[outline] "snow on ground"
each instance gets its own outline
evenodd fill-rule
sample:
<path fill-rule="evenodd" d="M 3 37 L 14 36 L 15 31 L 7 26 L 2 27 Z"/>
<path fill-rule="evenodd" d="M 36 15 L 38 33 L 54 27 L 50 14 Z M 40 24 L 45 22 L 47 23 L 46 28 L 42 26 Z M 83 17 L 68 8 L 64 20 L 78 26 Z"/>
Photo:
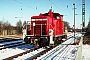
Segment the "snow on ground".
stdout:
<path fill-rule="evenodd" d="M 17 54 L 24 52 L 31 49 L 33 46 L 33 45 L 28 44 L 26 45 L 19 46 L 17 47 L 9 48 L 1 50 L 0 51 L 0 60 L 4 59 Z"/>
<path fill-rule="evenodd" d="M 40 49 L 34 51 L 26 54 L 13 59 L 14 60 L 30 60 L 30 58 L 31 58 L 37 54 L 45 50 L 44 48 L 40 48 Z"/>
<path fill-rule="evenodd" d="M 74 59 L 75 58 L 75 53 L 76 53 L 77 49 L 76 50 L 74 46 L 71 45 L 68 45 L 69 43 L 73 43 L 73 38 L 70 39 L 66 41 L 65 42 L 46 53 L 45 55 L 41 56 L 39 59 L 36 60 L 54 60 L 54 59 L 58 59 L 59 58 L 59 59 L 65 58 L 66 59 L 67 58 L 67 59 Z M 28 53 L 24 55 L 14 59 L 14 60 L 28 60 L 36 54 L 40 53 L 42 51 L 46 49 L 40 48 L 41 49 L 35 50 L 34 52 Z M 72 56 L 71 58 L 70 55 Z M 68 54 L 68 55 L 65 55 Z M 46 56 L 48 56 L 46 57 Z M 69 56 L 67 57 L 67 56 Z M 70 55 L 69 54 L 70 54 Z M 71 54 L 72 54 L 72 55 Z M 74 56 L 74 57 L 73 56 Z"/>
<path fill-rule="evenodd" d="M 88 44 L 82 46 L 82 60 L 90 60 L 90 45 L 86 45 Z"/>
<path fill-rule="evenodd" d="M 49 52 L 42 56 L 37 58 L 37 60 L 74 60 L 75 59 L 75 55 L 77 51 L 77 47 L 73 45 L 68 45 L 67 47 L 63 47 L 58 49 L 59 50 L 55 50 L 55 52 L 52 51 L 51 53 L 49 50 Z"/>
<path fill-rule="evenodd" d="M 75 59 L 75 55 L 77 51 L 77 50 L 76 46 L 72 45 L 68 45 L 68 47 L 64 49 L 65 50 L 60 53 L 60 50 L 58 54 L 55 54 L 57 55 L 53 57 L 53 60 L 56 60 L 54 59 L 59 60 L 74 60 Z"/>
<path fill-rule="evenodd" d="M 79 47 L 74 45 L 70 45 L 68 44 L 73 43 L 73 38 L 70 39 L 66 41 L 60 45 L 49 51 L 45 54 L 40 57 L 37 58 L 37 60 L 74 60 L 75 58 L 76 53 L 78 48 Z"/>
<path fill-rule="evenodd" d="M 6 48 L 8 49 L 0 50 L 0 60 L 1 60 L 8 57 L 15 55 L 19 53 L 23 52 L 25 51 L 17 48 L 15 49 L 9 48 L 11 49 Z"/>
<path fill-rule="evenodd" d="M 71 40 L 70 41 L 69 40 L 63 43 L 60 47 L 55 48 L 45 54 L 46 54 L 40 57 L 37 59 L 38 60 L 40 59 L 43 60 L 43 59 L 48 60 L 48 59 L 51 60 L 52 59 L 52 60 L 74 60 L 75 59 L 75 56 L 78 48 L 78 46 L 75 46 L 75 45 L 69 45 L 70 41 L 73 42 L 74 38 L 71 38 Z M 28 45 L 18 46 L 13 48 L 7 48 L 7 49 L 0 50 L 0 60 L 7 58 L 7 57 L 13 56 L 13 55 L 19 54 L 19 53 L 26 51 L 30 49 L 34 46 L 30 45 L 29 43 Z M 19 59 L 19 60 L 24 60 L 25 59 L 25 60 L 29 60 L 31 56 L 32 56 L 42 51 L 45 49 L 41 48 L 42 49 L 36 50 L 34 52 L 26 54 L 13 60 L 15 60 L 17 59 L 17 60 Z M 86 46 L 86 47 L 83 46 L 83 60 L 89 60 L 90 59 L 90 57 L 89 58 L 90 54 L 89 55 L 85 55 L 87 53 L 88 54 L 90 50 L 90 46 Z M 73 36 L 73 33 L 69 34 L 68 37 L 72 37 Z M 78 33 L 76 34 L 77 37 L 80 37 L 81 36 L 81 34 L 78 34 Z M 55 51 L 53 52 L 53 50 Z M 48 57 L 46 57 L 47 55 Z M 65 43 L 65 44 L 64 44 Z M 88 48 L 89 48 L 89 49 Z M 88 51 L 87 51 L 88 50 Z M 52 54 L 51 53 L 52 53 Z M 51 54 L 51 55 L 50 55 Z M 48 55 L 49 55 L 49 56 Z M 46 58 L 46 59 L 45 58 Z M 87 59 L 88 58 L 88 59 Z"/>

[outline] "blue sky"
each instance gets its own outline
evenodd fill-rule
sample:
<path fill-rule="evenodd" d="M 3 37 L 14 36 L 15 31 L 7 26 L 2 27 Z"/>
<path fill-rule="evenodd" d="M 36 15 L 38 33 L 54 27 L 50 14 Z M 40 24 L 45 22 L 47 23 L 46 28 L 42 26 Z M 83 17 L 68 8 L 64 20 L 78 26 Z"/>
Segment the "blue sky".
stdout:
<path fill-rule="evenodd" d="M 49 0 L 51 1 L 47 0 L 0 0 L 0 21 L 5 21 L 3 22 L 8 21 L 13 25 L 16 25 L 16 23 L 20 18 L 23 23 L 24 20 L 29 21 L 31 16 L 35 15 L 39 15 L 40 13 L 44 13 L 48 12 L 52 5 L 52 10 L 53 8 L 54 12 L 57 12 L 66 16 L 63 17 L 63 20 L 69 22 L 71 27 L 73 26 L 73 18 L 74 20 L 73 15 L 74 15 L 73 12 L 73 3 L 77 4 L 76 5 L 77 10 L 76 8 L 76 14 L 78 14 L 76 17 L 76 28 L 80 28 L 80 25 L 82 21 L 82 14 L 81 16 L 82 12 L 82 7 L 81 3 L 82 5 L 82 0 Z M 90 0 L 86 0 L 85 2 L 86 6 L 85 4 L 86 16 L 85 14 L 86 18 L 85 20 L 86 24 L 86 26 L 89 20 L 89 16 L 90 8 L 89 9 L 90 3 L 89 5 Z M 68 9 L 67 7 L 68 4 Z M 17 17 L 19 18 L 14 18 Z M 22 11 L 21 9 L 22 7 Z"/>

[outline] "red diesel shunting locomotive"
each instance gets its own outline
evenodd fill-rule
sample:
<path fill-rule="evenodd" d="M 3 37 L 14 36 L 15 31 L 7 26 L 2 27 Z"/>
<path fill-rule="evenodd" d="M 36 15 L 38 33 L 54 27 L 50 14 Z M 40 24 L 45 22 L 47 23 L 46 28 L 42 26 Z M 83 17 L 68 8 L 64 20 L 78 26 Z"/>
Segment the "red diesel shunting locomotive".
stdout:
<path fill-rule="evenodd" d="M 30 24 L 29 25 L 29 20 L 25 26 L 26 26 L 26 29 L 23 29 L 23 40 L 27 43 L 31 43 L 35 45 L 37 47 L 41 47 L 49 45 L 53 45 L 56 44 L 61 41 L 62 38 L 66 38 L 67 35 L 64 33 L 64 28 L 63 15 L 61 15 L 58 13 L 51 12 L 53 11 L 51 10 L 47 13 L 42 14 L 41 12 L 39 16 L 33 16 L 32 15 Z"/>

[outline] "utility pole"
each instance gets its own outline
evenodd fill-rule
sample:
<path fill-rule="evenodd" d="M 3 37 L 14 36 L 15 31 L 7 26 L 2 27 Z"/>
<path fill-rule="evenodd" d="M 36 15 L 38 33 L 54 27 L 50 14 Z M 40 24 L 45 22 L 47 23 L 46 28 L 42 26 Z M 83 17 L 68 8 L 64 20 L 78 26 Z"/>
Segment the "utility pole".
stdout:
<path fill-rule="evenodd" d="M 85 0 L 82 0 L 82 31 L 85 31 Z"/>
<path fill-rule="evenodd" d="M 90 20 L 90 11 L 89 13 L 89 22 Z"/>
<path fill-rule="evenodd" d="M 75 14 L 76 16 L 75 11 L 76 7 L 75 9 L 75 3 L 73 3 L 74 9 L 74 27 L 73 25 L 74 29 L 74 44 L 75 42 Z"/>

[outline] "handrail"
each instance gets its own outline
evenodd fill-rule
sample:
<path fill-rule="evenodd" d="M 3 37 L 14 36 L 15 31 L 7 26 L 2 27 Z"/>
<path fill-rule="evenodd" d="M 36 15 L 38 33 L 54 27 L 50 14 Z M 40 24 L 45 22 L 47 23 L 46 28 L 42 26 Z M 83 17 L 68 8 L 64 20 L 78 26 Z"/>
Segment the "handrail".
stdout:
<path fill-rule="evenodd" d="M 82 60 L 82 46 L 83 38 L 82 36 L 79 44 L 78 50 L 75 57 L 75 60 Z"/>

